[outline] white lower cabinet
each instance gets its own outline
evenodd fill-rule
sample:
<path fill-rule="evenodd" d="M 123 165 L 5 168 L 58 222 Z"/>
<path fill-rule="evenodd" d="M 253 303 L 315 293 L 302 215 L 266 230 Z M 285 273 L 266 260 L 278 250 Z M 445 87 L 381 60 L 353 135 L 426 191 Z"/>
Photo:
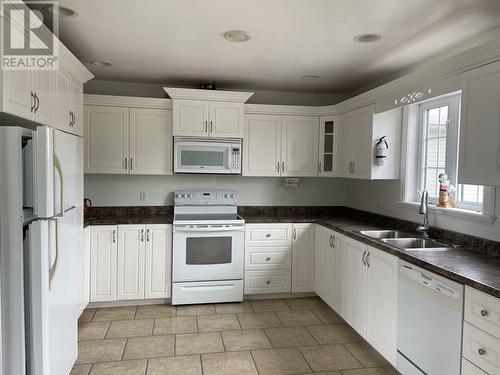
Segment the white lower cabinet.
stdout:
<path fill-rule="evenodd" d="M 343 279 L 344 291 L 344 298 L 343 302 L 344 308 L 344 318 L 362 337 L 366 337 L 367 299 L 367 267 L 364 258 L 367 252 L 367 246 L 364 244 L 349 238 L 345 241 L 344 275 Z"/>
<path fill-rule="evenodd" d="M 171 277 L 172 225 L 162 224 L 155 225 L 129 225 L 107 226 L 91 226 L 91 302 L 163 298 L 170 298 Z"/>
<path fill-rule="evenodd" d="M 374 248 L 368 247 L 367 258 L 367 308 L 366 331 L 366 340 L 392 364 L 396 364 L 397 332 L 397 310 L 398 276 L 398 260 L 395 256 Z"/>
<path fill-rule="evenodd" d="M 88 226 L 83 229 L 83 249 L 80 261 L 79 267 L 81 271 L 80 279 L 81 281 L 81 301 L 80 314 L 84 310 L 90 301 L 90 288 L 91 266 L 91 228 Z"/>
<path fill-rule="evenodd" d="M 171 295 L 171 271 L 172 249 L 172 230 L 171 225 L 158 224 L 154 225 L 146 225 L 145 270 L 145 299 L 162 298 L 169 298 Z"/>
<path fill-rule="evenodd" d="M 500 375 L 500 299 L 494 297 L 471 287 L 466 286 L 465 291 L 463 334 L 462 354 L 463 358 L 462 363 L 462 375 L 472 375 L 480 374 Z"/>
<path fill-rule="evenodd" d="M 344 249 L 344 237 L 338 233 L 323 226 L 319 225 L 315 225 L 315 293 L 319 296 L 333 309 L 342 316 L 343 306 L 342 266 L 343 267 L 342 261 Z"/>
<path fill-rule="evenodd" d="M 293 224 L 292 259 L 292 292 L 314 292 L 314 278 L 315 262 L 314 258 L 315 254 L 314 249 L 314 224 L 307 223 L 303 224 Z"/>
<path fill-rule="evenodd" d="M 117 296 L 118 300 L 139 299 L 144 299 L 144 281 L 145 259 L 145 225 L 119 225 L 118 228 L 118 289 Z"/>
<path fill-rule="evenodd" d="M 102 226 L 91 226 L 91 295 L 90 300 L 92 302 L 115 301 L 117 297 L 116 291 L 117 285 L 117 226 L 113 225 L 104 225 Z"/>
<path fill-rule="evenodd" d="M 314 224 L 308 223 L 293 224 L 289 223 L 276 223 L 260 224 L 246 224 L 245 235 L 245 265 L 244 282 L 245 294 L 282 293 L 298 293 L 314 291 L 314 271 L 315 267 L 314 258 Z"/>

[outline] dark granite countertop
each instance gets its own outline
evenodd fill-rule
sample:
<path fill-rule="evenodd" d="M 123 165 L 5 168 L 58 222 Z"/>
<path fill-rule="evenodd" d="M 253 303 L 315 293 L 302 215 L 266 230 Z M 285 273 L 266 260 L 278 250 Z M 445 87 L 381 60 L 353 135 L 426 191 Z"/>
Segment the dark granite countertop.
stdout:
<path fill-rule="evenodd" d="M 238 209 L 239 214 L 245 219 L 246 223 L 317 223 L 363 243 L 394 255 L 404 260 L 452 280 L 476 288 L 500 299 L 500 243 L 432 227 L 429 235 L 434 238 L 462 245 L 463 247 L 440 251 L 419 250 L 405 251 L 361 234 L 359 230 L 380 229 L 396 229 L 412 233 L 416 227 L 415 223 L 405 221 L 362 211 L 354 210 L 343 207 L 249 207 L 243 206 Z M 99 207 L 92 208 L 89 216 L 85 221 L 85 225 L 144 224 L 173 223 L 173 207 Z"/>

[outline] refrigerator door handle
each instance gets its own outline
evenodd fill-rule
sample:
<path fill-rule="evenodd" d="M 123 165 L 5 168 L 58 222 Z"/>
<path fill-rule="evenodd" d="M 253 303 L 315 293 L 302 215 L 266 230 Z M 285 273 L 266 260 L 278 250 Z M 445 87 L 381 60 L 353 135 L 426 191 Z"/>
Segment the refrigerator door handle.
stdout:
<path fill-rule="evenodd" d="M 54 167 L 57 171 L 59 173 L 60 179 L 60 213 L 54 215 L 54 218 L 59 218 L 64 216 L 64 180 L 62 170 L 59 159 L 58 158 L 55 152 L 54 151 L 53 157 L 53 161 Z"/>
<path fill-rule="evenodd" d="M 60 235 L 59 230 L 59 223 L 58 219 L 50 219 L 50 220 L 55 222 L 55 256 L 53 264 L 50 266 L 49 271 L 49 290 L 53 289 L 52 288 L 52 280 L 56 272 L 59 258 L 59 239 Z"/>

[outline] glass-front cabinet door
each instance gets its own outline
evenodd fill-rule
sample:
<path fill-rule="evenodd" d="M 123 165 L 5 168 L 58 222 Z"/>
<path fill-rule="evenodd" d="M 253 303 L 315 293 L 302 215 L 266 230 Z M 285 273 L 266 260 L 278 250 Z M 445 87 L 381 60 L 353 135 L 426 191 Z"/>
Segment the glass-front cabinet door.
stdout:
<path fill-rule="evenodd" d="M 336 163 L 337 159 L 336 146 L 336 137 L 337 132 L 336 123 L 336 116 L 322 116 L 320 119 L 320 128 L 319 151 L 319 157 L 318 174 L 319 176 L 330 177 L 336 176 Z"/>

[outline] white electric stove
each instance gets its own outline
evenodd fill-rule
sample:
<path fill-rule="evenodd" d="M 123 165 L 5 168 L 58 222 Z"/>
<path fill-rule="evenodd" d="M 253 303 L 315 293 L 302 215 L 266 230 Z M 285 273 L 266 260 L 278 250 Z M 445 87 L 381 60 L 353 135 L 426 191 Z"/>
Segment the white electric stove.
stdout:
<path fill-rule="evenodd" d="M 172 305 L 243 301 L 244 227 L 244 220 L 238 215 L 236 206 L 237 194 L 233 191 L 177 191 L 174 198 L 173 245 L 173 263 Z"/>

